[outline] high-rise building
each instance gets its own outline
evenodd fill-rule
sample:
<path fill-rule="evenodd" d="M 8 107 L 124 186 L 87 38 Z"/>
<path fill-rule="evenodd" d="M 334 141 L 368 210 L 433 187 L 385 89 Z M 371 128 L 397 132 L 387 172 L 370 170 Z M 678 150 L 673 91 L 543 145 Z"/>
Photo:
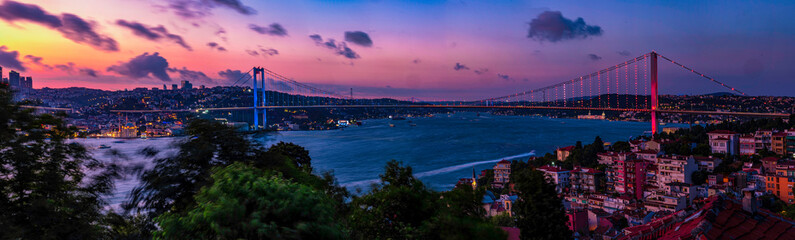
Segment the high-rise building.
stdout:
<path fill-rule="evenodd" d="M 26 78 L 25 76 L 25 80 L 24 83 L 26 84 L 23 84 L 23 88 L 30 89 L 32 89 L 32 78 L 31 76 L 27 76 Z"/>
<path fill-rule="evenodd" d="M 182 83 L 181 89 L 184 90 L 189 90 L 193 88 L 192 84 L 189 81 L 185 80 L 184 80 L 180 83 Z"/>
<path fill-rule="evenodd" d="M 13 88 L 19 88 L 20 84 L 19 85 L 19 80 L 20 76 L 18 72 L 12 70 L 12 71 L 9 72 L 9 85 Z"/>
<path fill-rule="evenodd" d="M 176 84 L 172 84 L 172 90 L 178 90 L 178 85 Z"/>
<path fill-rule="evenodd" d="M 169 89 L 167 88 L 166 84 L 163 84 L 163 88 L 162 88 L 164 91 Z"/>
<path fill-rule="evenodd" d="M 0 80 L 4 80 L 3 75 L 3 69 L 1 65 L 0 67 Z M 1 81 L 4 82 L 6 81 Z"/>

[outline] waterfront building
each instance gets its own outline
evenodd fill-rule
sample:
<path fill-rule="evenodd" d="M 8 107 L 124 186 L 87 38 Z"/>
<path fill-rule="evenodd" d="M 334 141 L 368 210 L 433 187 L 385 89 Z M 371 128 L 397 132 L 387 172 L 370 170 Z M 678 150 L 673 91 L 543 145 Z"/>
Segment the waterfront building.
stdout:
<path fill-rule="evenodd" d="M 543 166 L 536 169 L 543 172 L 556 186 L 556 190 L 560 193 L 569 186 L 570 175 L 570 171 L 563 169 L 559 167 L 551 166 Z"/>
<path fill-rule="evenodd" d="M 575 148 L 575 146 L 568 146 L 566 147 L 559 148 L 556 150 L 557 160 L 560 161 L 565 161 L 567 158 Z"/>
<path fill-rule="evenodd" d="M 635 199 L 642 199 L 644 194 L 647 174 L 646 173 L 647 168 L 650 163 L 648 161 L 636 158 L 634 156 L 626 159 L 619 159 L 614 165 L 613 169 L 616 173 L 614 177 L 614 188 L 616 192 L 630 196 Z"/>
<path fill-rule="evenodd" d="M 693 156 L 698 165 L 698 169 L 699 171 L 704 170 L 708 172 L 712 173 L 717 166 L 722 162 L 722 159 L 713 157 L 711 156 L 707 157 L 697 156 Z"/>
<path fill-rule="evenodd" d="M 657 176 L 658 186 L 664 186 L 668 183 L 675 182 L 692 183 L 691 179 L 692 173 L 698 170 L 698 166 L 693 156 L 686 156 L 672 155 L 670 156 L 663 156 L 659 157 L 657 162 L 658 172 Z"/>
<path fill-rule="evenodd" d="M 771 143 L 773 131 L 771 130 L 757 130 L 754 134 L 755 145 L 755 149 L 757 152 L 763 150 L 761 149 L 766 149 L 772 152 Z"/>
<path fill-rule="evenodd" d="M 737 154 L 739 146 L 739 134 L 735 132 L 726 130 L 716 130 L 711 132 L 707 133 L 709 137 L 709 144 L 711 148 L 711 153 L 727 154 L 732 155 Z"/>
<path fill-rule="evenodd" d="M 571 172 L 570 180 L 571 190 L 579 192 L 589 192 L 593 193 L 601 190 L 600 182 L 604 181 L 604 173 L 595 169 L 591 168 L 587 168 L 575 167 Z"/>
<path fill-rule="evenodd" d="M 493 184 L 495 187 L 504 188 L 506 183 L 507 184 L 510 180 L 511 168 L 511 162 L 506 160 L 502 160 L 498 162 L 497 162 L 495 166 L 493 167 L 494 173 L 494 179 Z"/>
<path fill-rule="evenodd" d="M 775 172 L 765 174 L 766 186 L 766 191 L 776 196 L 781 200 L 789 204 L 795 203 L 795 197 L 793 194 L 793 186 L 795 183 L 795 162 L 789 161 L 779 162 L 776 166 Z"/>
<path fill-rule="evenodd" d="M 744 155 L 752 155 L 756 153 L 756 138 L 752 135 L 743 135 L 739 137 L 739 154 Z"/>

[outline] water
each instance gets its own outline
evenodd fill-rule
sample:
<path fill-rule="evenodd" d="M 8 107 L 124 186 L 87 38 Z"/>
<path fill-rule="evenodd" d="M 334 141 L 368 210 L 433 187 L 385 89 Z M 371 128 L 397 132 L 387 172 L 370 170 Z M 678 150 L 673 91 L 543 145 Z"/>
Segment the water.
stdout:
<path fill-rule="evenodd" d="M 401 161 L 412 167 L 416 176 L 435 190 L 450 190 L 460 178 L 471 177 L 473 166 L 477 172 L 493 167 L 494 163 L 503 159 L 525 159 L 536 154 L 551 152 L 558 147 L 573 145 L 578 140 L 588 145 L 598 135 L 606 142 L 625 141 L 632 136 L 638 136 L 651 128 L 648 122 L 625 122 L 596 120 L 556 119 L 541 117 L 479 115 L 466 113 L 447 114 L 426 118 L 411 118 L 400 121 L 385 119 L 365 120 L 363 125 L 350 127 L 343 130 L 315 131 L 288 131 L 269 134 L 254 139 L 267 145 L 282 141 L 295 143 L 309 149 L 313 167 L 317 171 L 332 171 L 340 183 L 352 190 L 359 188 L 367 189 L 370 184 L 376 182 L 387 161 L 393 159 Z M 79 141 L 91 146 L 107 145 L 130 157 L 129 161 L 148 163 L 136 153 L 148 145 L 163 150 L 169 149 L 173 138 L 128 140 L 123 143 L 115 143 L 110 139 L 87 139 Z M 130 178 L 117 183 L 116 194 L 109 200 L 113 203 L 119 203 L 137 183 L 137 179 Z M 94 150 L 94 157 L 108 160 L 107 149 Z M 159 153 L 163 156 L 173 154 L 173 150 Z"/>

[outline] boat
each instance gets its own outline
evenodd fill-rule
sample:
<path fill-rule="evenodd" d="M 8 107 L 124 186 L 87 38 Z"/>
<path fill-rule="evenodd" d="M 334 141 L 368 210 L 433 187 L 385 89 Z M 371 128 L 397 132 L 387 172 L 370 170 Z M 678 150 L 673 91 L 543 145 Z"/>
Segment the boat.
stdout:
<path fill-rule="evenodd" d="M 396 125 L 392 124 L 389 124 L 390 127 L 394 127 Z"/>
<path fill-rule="evenodd" d="M 98 149 L 106 149 L 110 148 L 110 146 L 102 144 Z"/>

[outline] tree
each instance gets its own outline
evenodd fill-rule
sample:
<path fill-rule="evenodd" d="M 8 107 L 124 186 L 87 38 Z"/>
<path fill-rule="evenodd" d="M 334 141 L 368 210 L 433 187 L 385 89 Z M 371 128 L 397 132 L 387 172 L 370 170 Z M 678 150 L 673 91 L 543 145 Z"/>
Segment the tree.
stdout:
<path fill-rule="evenodd" d="M 514 211 L 517 219 L 515 224 L 521 231 L 521 239 L 571 239 L 572 233 L 566 225 L 567 220 L 563 208 L 562 199 L 558 196 L 554 185 L 550 183 L 542 172 L 531 168 L 525 168 L 516 170 L 512 169 L 511 182 L 515 184 L 519 199 L 514 205 Z"/>
<path fill-rule="evenodd" d="M 629 143 L 624 141 L 616 141 L 611 147 L 612 151 L 619 152 L 629 152 L 631 151 L 631 147 Z"/>
<path fill-rule="evenodd" d="M 242 163 L 235 163 L 226 167 L 217 167 L 212 175 L 213 182 L 209 187 L 203 188 L 195 197 L 196 206 L 183 215 L 178 212 L 169 212 L 156 218 L 162 228 L 154 234 L 156 239 L 342 239 L 342 233 L 334 217 L 334 203 L 328 197 L 310 187 L 284 180 L 272 174 Z"/>
<path fill-rule="evenodd" d="M 67 143 L 67 139 L 75 134 L 75 129 L 66 126 L 59 117 L 46 114 L 35 115 L 32 110 L 24 110 L 11 101 L 12 95 L 7 85 L 0 83 L 0 177 L 0 235 L 0 239 L 94 239 L 101 238 L 105 231 L 102 210 L 105 204 L 101 197 L 111 192 L 114 180 L 119 174 L 115 165 L 105 164 L 90 157 L 84 147 L 76 143 Z M 97 172 L 91 176 L 85 175 L 86 171 Z"/>
<path fill-rule="evenodd" d="M 211 121 L 198 119 L 191 122 L 186 129 L 186 133 L 192 136 L 183 142 L 178 143 L 179 153 L 175 155 L 154 160 L 155 166 L 151 169 L 141 174 L 141 183 L 131 191 L 130 198 L 124 207 L 128 209 L 143 209 L 152 210 L 155 216 L 170 211 L 181 211 L 194 207 L 193 196 L 204 186 L 210 183 L 210 171 L 215 167 L 227 166 L 233 162 L 251 160 L 253 154 L 249 142 L 233 129 Z"/>
<path fill-rule="evenodd" d="M 384 174 L 380 175 L 382 183 L 374 185 L 370 193 L 359 197 L 355 197 L 351 202 L 351 212 L 348 218 L 351 239 L 505 239 L 505 233 L 488 222 L 482 216 L 484 210 L 480 206 L 483 194 L 483 189 L 474 190 L 470 188 L 458 188 L 446 193 L 441 194 L 426 188 L 423 183 L 413 176 L 411 167 L 402 165 L 399 161 L 392 160 L 386 165 Z"/>
<path fill-rule="evenodd" d="M 270 147 L 268 151 L 274 153 L 283 155 L 291 158 L 299 168 L 310 173 L 312 172 L 311 159 L 308 151 L 304 148 L 298 145 L 291 143 L 280 142 Z"/>
<path fill-rule="evenodd" d="M 701 171 L 696 171 L 692 173 L 692 180 L 694 185 L 701 185 L 705 183 L 706 183 L 708 176 L 708 172 L 704 170 L 699 170 Z"/>
<path fill-rule="evenodd" d="M 516 223 L 515 222 L 514 218 L 507 213 L 503 213 L 495 216 L 491 217 L 490 221 L 495 225 L 497 226 L 508 227 L 514 227 Z"/>

